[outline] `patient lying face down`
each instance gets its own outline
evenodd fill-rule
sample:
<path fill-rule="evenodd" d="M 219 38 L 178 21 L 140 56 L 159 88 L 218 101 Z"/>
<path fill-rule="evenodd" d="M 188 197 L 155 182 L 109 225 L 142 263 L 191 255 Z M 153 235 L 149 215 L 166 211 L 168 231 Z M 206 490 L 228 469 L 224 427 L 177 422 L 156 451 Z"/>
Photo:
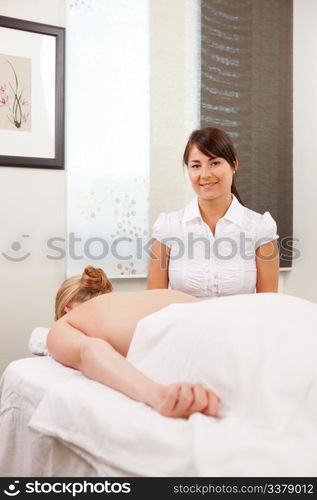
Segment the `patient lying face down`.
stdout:
<path fill-rule="evenodd" d="M 112 292 L 112 285 L 102 269 L 87 266 L 81 276 L 70 278 L 61 285 L 56 297 L 55 312 L 57 321 L 48 333 L 47 343 L 49 352 L 56 360 L 66 365 L 79 370 L 88 377 L 106 385 L 152 407 L 164 416 L 179 418 L 188 418 L 191 414 L 198 412 L 211 416 L 217 416 L 220 401 L 216 394 L 201 384 L 177 383 L 162 385 L 150 379 L 133 366 L 126 358 L 136 326 L 139 320 L 173 303 L 198 302 L 196 298 L 184 293 L 167 289 L 148 290 L 137 292 Z"/>

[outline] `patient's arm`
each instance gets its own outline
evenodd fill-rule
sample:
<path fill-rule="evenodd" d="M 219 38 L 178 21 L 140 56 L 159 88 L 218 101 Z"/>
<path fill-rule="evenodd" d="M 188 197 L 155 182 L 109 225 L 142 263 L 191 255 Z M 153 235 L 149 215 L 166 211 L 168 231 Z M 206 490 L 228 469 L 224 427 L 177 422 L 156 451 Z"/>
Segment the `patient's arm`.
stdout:
<path fill-rule="evenodd" d="M 119 353 L 105 340 L 88 336 L 70 324 L 65 317 L 58 321 L 49 332 L 47 341 L 49 353 L 57 360 L 66 365 L 79 370 L 88 377 L 125 394 L 135 400 L 140 401 L 152 407 L 165 416 L 185 418 L 195 412 L 200 412 L 213 416 L 217 415 L 218 399 L 215 394 L 198 384 L 193 385 L 183 383 L 167 385 L 162 385 L 153 381 L 139 371 L 123 356 Z"/>

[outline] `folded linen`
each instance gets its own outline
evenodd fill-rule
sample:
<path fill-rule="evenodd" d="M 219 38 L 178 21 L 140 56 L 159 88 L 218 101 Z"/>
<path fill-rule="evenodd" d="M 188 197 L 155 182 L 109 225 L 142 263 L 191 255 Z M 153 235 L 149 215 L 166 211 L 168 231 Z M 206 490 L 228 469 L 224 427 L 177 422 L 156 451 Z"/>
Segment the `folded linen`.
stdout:
<path fill-rule="evenodd" d="M 29 349 L 30 350 L 32 354 L 43 356 L 49 354 L 47 348 L 46 342 L 48 333 L 50 328 L 46 327 L 38 327 L 34 328 L 31 334 L 28 345 Z"/>

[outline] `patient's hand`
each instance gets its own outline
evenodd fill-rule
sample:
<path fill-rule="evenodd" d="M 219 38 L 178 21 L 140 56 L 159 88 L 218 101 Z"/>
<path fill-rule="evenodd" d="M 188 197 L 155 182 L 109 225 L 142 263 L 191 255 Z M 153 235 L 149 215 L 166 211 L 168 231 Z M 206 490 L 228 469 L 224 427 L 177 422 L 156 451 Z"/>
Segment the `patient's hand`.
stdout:
<path fill-rule="evenodd" d="M 153 406 L 158 412 L 165 416 L 177 418 L 188 418 L 192 413 L 199 412 L 211 416 L 217 416 L 220 400 L 212 391 L 200 384 L 177 383 L 165 386 L 161 386 L 160 396 Z"/>

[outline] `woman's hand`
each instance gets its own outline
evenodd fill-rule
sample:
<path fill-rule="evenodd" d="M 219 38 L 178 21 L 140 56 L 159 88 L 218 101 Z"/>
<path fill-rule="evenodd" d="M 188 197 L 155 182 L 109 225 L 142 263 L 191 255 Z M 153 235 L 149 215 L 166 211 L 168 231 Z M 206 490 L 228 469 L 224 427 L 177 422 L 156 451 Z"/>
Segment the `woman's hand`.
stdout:
<path fill-rule="evenodd" d="M 217 416 L 220 400 L 212 391 L 200 384 L 178 383 L 159 387 L 159 394 L 152 406 L 156 410 L 164 416 L 176 418 L 187 418 L 192 414 L 196 412 L 202 413 L 209 416 Z"/>

